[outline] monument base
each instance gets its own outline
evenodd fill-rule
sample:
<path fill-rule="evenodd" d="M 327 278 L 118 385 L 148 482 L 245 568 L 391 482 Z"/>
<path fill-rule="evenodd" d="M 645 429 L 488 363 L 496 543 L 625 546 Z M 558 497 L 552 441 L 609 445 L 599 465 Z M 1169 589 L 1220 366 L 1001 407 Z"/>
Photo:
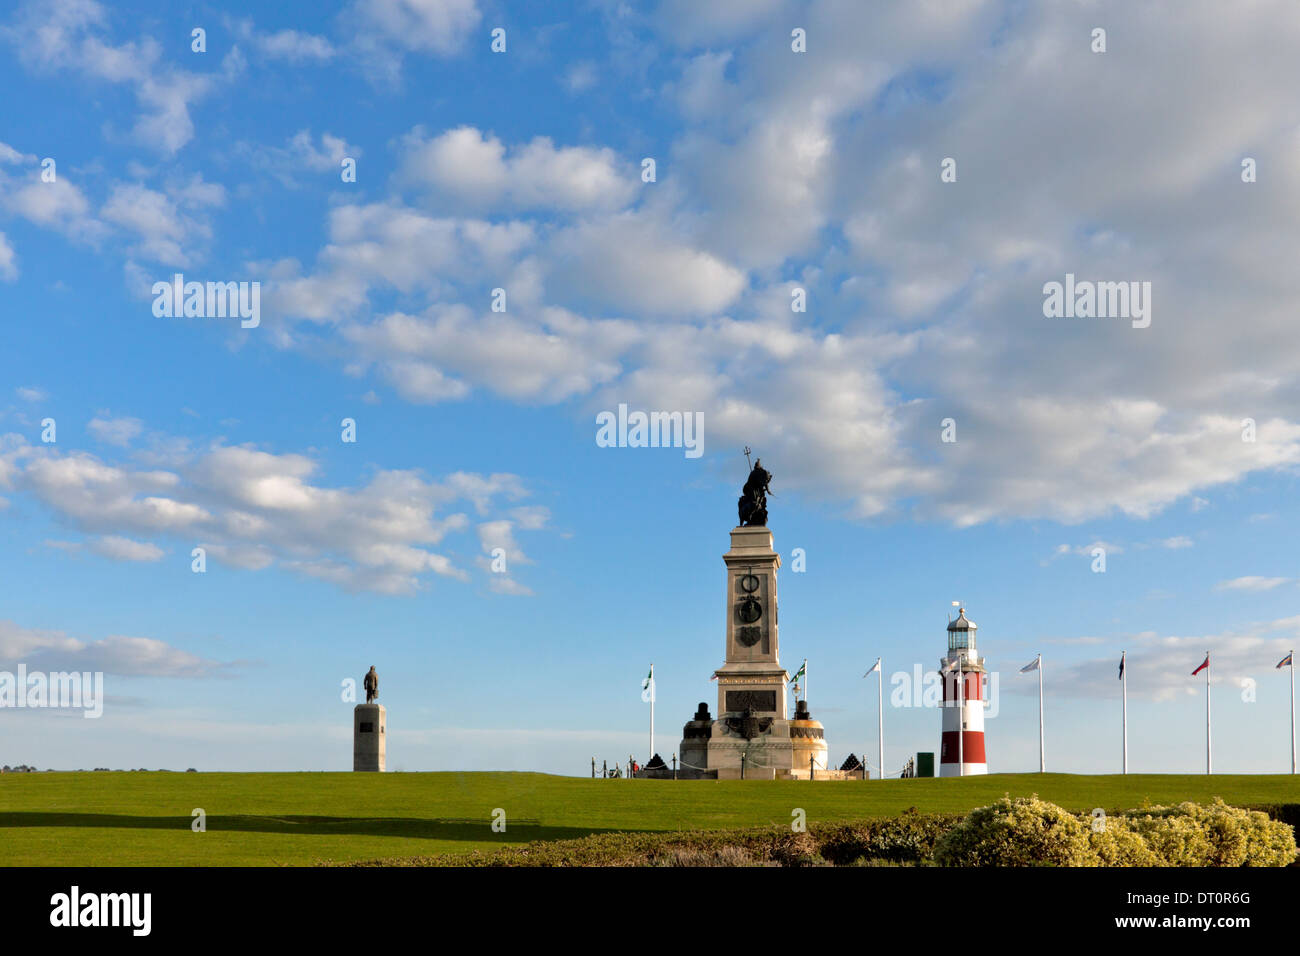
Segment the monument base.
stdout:
<path fill-rule="evenodd" d="M 678 779 L 831 780 L 862 780 L 862 773 L 829 768 L 827 746 L 822 725 L 811 717 L 805 701 L 798 701 L 794 720 L 754 715 L 753 711 L 724 713 L 718 720 L 711 720 L 705 703 L 701 703 L 695 717 L 685 725 L 679 752 L 682 758 Z"/>
<path fill-rule="evenodd" d="M 381 772 L 385 771 L 386 755 L 386 709 L 377 703 L 357 704 L 354 710 L 354 738 L 353 771 Z"/>

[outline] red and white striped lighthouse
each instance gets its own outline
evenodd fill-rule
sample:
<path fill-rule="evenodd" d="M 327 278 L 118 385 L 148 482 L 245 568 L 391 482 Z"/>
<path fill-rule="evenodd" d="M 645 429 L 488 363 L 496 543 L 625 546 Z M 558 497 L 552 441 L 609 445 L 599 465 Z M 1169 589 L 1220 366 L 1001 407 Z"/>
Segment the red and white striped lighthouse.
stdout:
<path fill-rule="evenodd" d="M 959 608 L 959 616 L 948 624 L 948 653 L 940 662 L 944 690 L 942 735 L 940 753 L 940 776 L 961 776 L 987 773 L 983 716 L 984 704 L 983 676 L 986 670 L 976 648 L 976 624 L 965 617 L 964 608 Z"/>

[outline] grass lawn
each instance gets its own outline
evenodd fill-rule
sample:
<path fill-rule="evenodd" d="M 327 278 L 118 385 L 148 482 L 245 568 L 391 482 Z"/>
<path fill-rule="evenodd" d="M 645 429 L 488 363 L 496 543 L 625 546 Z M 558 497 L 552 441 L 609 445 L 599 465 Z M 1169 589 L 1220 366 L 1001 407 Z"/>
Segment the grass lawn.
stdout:
<path fill-rule="evenodd" d="M 85 772 L 0 774 L 0 865 L 175 865 L 179 866 L 296 864 L 436 854 L 614 831 L 654 831 L 748 827 L 790 822 L 793 808 L 804 808 L 809 821 L 838 821 L 894 815 L 913 806 L 924 812 L 957 812 L 987 804 L 1003 795 L 1037 795 L 1070 809 L 1128 809 L 1143 803 L 1207 802 L 1217 796 L 1234 805 L 1300 802 L 1300 780 L 1290 775 L 1125 775 L 1008 774 L 966 778 L 836 782 L 594 780 L 527 773 L 224 773 Z M 493 833 L 489 823 L 496 807 L 506 811 L 507 832 Z M 191 832 L 192 809 L 206 811 L 207 833 Z"/>

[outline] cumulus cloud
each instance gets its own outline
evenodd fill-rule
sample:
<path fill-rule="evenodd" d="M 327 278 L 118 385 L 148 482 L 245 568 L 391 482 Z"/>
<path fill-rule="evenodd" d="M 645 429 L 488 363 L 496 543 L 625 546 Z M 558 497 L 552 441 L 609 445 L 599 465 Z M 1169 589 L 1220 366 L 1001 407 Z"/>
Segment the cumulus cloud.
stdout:
<path fill-rule="evenodd" d="M 100 213 L 102 220 L 115 224 L 134 236 L 137 240 L 129 249 L 129 254 L 170 266 L 184 267 L 196 258 L 196 244 L 211 237 L 211 229 L 204 211 L 225 204 L 225 190 L 218 184 L 206 183 L 200 175 L 186 182 L 170 184 L 161 192 L 138 183 L 119 184 L 114 186 Z"/>
<path fill-rule="evenodd" d="M 80 530 L 93 536 L 88 549 L 119 561 L 156 561 L 165 554 L 155 540 L 179 539 L 187 549 L 198 543 L 214 561 L 254 572 L 275 565 L 349 589 L 403 595 L 426 587 L 429 575 L 465 580 L 468 572 L 438 546 L 448 537 L 472 530 L 466 505 L 489 526 L 502 519 L 525 531 L 540 528 L 543 514 L 518 503 L 529 494 L 518 475 L 455 472 L 436 482 L 411 471 L 379 471 L 360 487 L 329 486 L 316 481 L 317 462 L 305 456 L 216 443 L 200 451 L 162 441 L 152 455 L 170 465 L 165 469 L 106 462 L 86 453 L 65 453 L 9 436 L 0 457 L 0 485 L 30 494 Z M 514 510 L 515 517 L 494 518 L 494 511 Z M 514 545 L 520 563 L 527 561 Z"/>
<path fill-rule="evenodd" d="M 24 176 L 8 177 L 0 172 L 0 185 L 4 191 L 0 196 L 0 207 L 39 226 L 57 231 L 75 240 L 93 240 L 104 233 L 103 226 L 90 213 L 90 202 L 79 188 L 63 176 L 52 182 L 41 182 L 38 171 L 32 170 Z"/>
<path fill-rule="evenodd" d="M 406 135 L 389 195 L 333 204 L 315 259 L 261 262 L 268 329 L 279 343 L 340 355 L 348 372 L 374 375 L 412 402 L 460 400 L 480 388 L 518 402 L 570 402 L 583 413 L 627 400 L 648 408 L 702 410 L 709 442 L 730 446 L 758 435 L 783 487 L 842 502 L 861 518 L 903 510 L 962 526 L 1009 518 L 1048 518 L 1071 524 L 1116 514 L 1144 520 L 1185 499 L 1195 511 L 1214 489 L 1300 462 L 1300 355 L 1282 348 L 1300 292 L 1293 215 L 1300 186 L 1284 175 L 1242 184 L 1237 163 L 1247 153 L 1281 169 L 1298 144 L 1286 93 L 1299 77 L 1300 14 L 1281 0 L 1261 3 L 1225 22 L 1213 2 L 1186 2 L 1172 26 L 1164 5 L 1109 8 L 1110 30 L 1127 41 L 1101 58 L 1087 49 L 1093 14 L 1079 5 L 1038 5 L 1008 20 L 999 2 L 921 0 L 880 10 L 852 4 L 717 3 L 687 18 L 673 2 L 651 15 L 622 10 L 618 27 L 652 28 L 680 50 L 656 90 L 683 119 L 660 155 L 660 182 L 642 185 L 620 147 L 532 138 L 508 141 L 472 125 Z M 357 42 L 385 52 L 455 53 L 482 21 L 471 1 L 369 0 L 350 9 Z M 1153 324 L 1043 318 L 1042 285 L 1065 276 L 1152 282 Z M 113 225 L 139 237 L 139 254 L 196 255 L 205 219 L 166 191 L 152 188 L 197 225 L 145 227 L 144 212 L 169 210 L 154 194 L 110 205 Z M 57 66 L 103 31 L 103 8 L 65 0 L 66 14 L 45 32 L 29 31 L 28 62 Z M 91 209 L 76 187 L 44 192 L 14 173 L 6 210 L 70 231 Z M 345 144 L 303 131 L 282 148 L 305 168 L 334 164 Z M 149 49 L 89 47 L 91 67 L 135 82 Z M 809 33 L 810 54 L 791 54 L 787 28 L 795 8 Z M 509 311 L 490 312 L 487 292 L 506 288 Z M 957 182 L 940 182 L 939 162 L 956 158 Z M 790 312 L 795 289 L 808 295 L 808 312 Z M 944 420 L 955 421 L 957 441 L 939 440 Z M 1146 547 L 1186 548 L 1188 535 Z M 26 160 L 10 147 L 5 168 Z"/>
<path fill-rule="evenodd" d="M 452 56 L 463 49 L 471 32 L 482 21 L 476 0 L 356 0 L 340 17 L 342 30 L 350 36 L 367 73 L 372 79 L 382 83 L 396 83 L 400 74 L 402 56 L 407 53 Z"/>
<path fill-rule="evenodd" d="M 462 306 L 432 309 L 421 318 L 395 312 L 373 323 L 350 326 L 345 335 L 359 347 L 359 358 L 379 364 L 386 378 L 408 399 L 425 403 L 462 397 L 470 391 L 464 378 L 514 399 L 555 401 L 589 393 L 594 386 L 614 379 L 620 371 L 619 356 L 643 337 L 633 324 L 619 321 L 587 322 L 562 310 L 548 309 L 522 315 L 486 311 L 478 315 Z"/>
<path fill-rule="evenodd" d="M 431 138 L 418 128 L 405 138 L 400 180 L 471 209 L 495 208 L 582 210 L 623 208 L 634 196 L 640 183 L 636 172 L 609 148 L 557 147 L 549 137 L 538 137 L 509 151 L 497 137 L 486 135 L 474 127 L 461 126 Z"/>
<path fill-rule="evenodd" d="M 110 27 L 109 10 L 94 0 L 45 0 L 26 4 L 12 23 L 3 29 L 3 36 L 16 48 L 21 62 L 39 71 L 68 70 L 79 72 L 98 82 L 127 85 L 133 91 L 140 109 L 133 132 L 137 140 L 169 156 L 175 153 L 193 138 L 194 126 L 189 107 L 213 89 L 214 78 L 164 66 L 162 46 L 150 37 L 115 45 L 106 38 Z"/>

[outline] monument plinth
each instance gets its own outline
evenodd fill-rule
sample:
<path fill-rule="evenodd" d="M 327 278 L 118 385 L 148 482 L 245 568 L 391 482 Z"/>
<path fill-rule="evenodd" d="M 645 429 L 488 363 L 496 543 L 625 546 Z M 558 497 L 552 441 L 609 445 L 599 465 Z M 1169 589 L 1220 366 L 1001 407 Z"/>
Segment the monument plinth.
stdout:
<path fill-rule="evenodd" d="M 842 777 L 839 771 L 830 771 L 826 762 L 827 748 L 821 724 L 812 719 L 803 701 L 793 721 L 788 718 L 786 690 L 790 677 L 779 661 L 777 572 L 781 564 L 767 521 L 766 495 L 771 478 L 759 460 L 752 469 L 737 507 L 741 524 L 730 531 L 730 549 L 722 556 L 726 567 L 724 663 L 713 673 L 717 683 L 717 719 L 711 719 L 705 703 L 685 726 L 679 750 L 684 777 L 767 779 L 808 778 L 811 767 L 818 779 Z"/>
<path fill-rule="evenodd" d="M 375 703 L 357 704 L 354 710 L 354 737 L 353 770 L 380 772 L 385 771 L 386 753 L 386 710 L 383 705 Z"/>

